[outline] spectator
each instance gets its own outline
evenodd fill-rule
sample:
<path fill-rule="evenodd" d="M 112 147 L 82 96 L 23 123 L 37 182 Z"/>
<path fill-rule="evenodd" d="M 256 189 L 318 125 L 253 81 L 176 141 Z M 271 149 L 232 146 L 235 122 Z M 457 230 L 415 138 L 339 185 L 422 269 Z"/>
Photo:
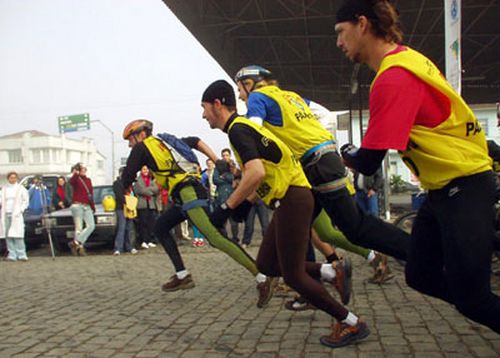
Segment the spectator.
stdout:
<path fill-rule="evenodd" d="M 233 191 L 233 185 L 234 175 L 231 171 L 229 162 L 223 159 L 220 159 L 215 162 L 215 167 L 213 177 L 214 184 L 216 185 L 216 197 L 214 203 L 214 207 L 221 206 L 219 205 L 223 204 Z M 235 242 L 239 242 L 238 235 L 238 228 L 237 223 L 229 219 L 231 225 L 232 237 L 231 239 Z M 222 228 L 224 236 L 229 237 L 227 231 L 224 224 Z M 236 224 L 235 226 L 233 222 Z"/>
<path fill-rule="evenodd" d="M 93 198 L 93 188 L 91 180 L 86 176 L 87 168 L 81 163 L 77 163 L 72 169 L 72 176 L 69 181 L 73 189 L 73 193 L 71 209 L 74 221 L 75 227 L 74 239 L 68 244 L 74 256 L 85 256 L 86 254 L 84 246 L 85 243 L 95 229 L 94 214 L 95 208 Z M 85 223 L 85 228 L 83 228 L 83 223 Z"/>
<path fill-rule="evenodd" d="M 123 167 L 119 169 L 119 174 L 113 184 L 113 190 L 115 198 L 116 204 L 116 209 L 117 227 L 114 246 L 114 250 L 113 255 L 117 256 L 124 252 L 129 252 L 133 254 L 137 254 L 137 250 L 131 246 L 130 240 L 130 236 L 133 220 L 125 217 L 123 208 L 125 203 L 125 193 L 124 188 L 121 182 L 121 175 L 123 171 Z"/>
<path fill-rule="evenodd" d="M 366 212 L 378 217 L 379 215 L 379 207 L 378 202 L 379 198 L 378 193 L 383 187 L 384 181 L 381 167 L 379 167 L 372 176 L 364 175 L 353 169 L 354 179 L 354 185 L 356 190 L 355 199 L 359 206 Z"/>
<path fill-rule="evenodd" d="M 28 191 L 29 199 L 29 204 L 27 212 L 29 216 L 40 216 L 44 213 L 48 212 L 51 202 L 51 196 L 49 191 L 45 185 L 43 184 L 42 177 L 37 175 L 33 178 L 33 182 Z"/>
<path fill-rule="evenodd" d="M 233 175 L 232 188 L 234 192 L 239 183 L 241 179 L 241 171 L 238 167 L 236 163 L 231 157 L 231 150 L 228 148 L 224 148 L 221 152 L 222 159 L 229 163 L 229 170 Z M 239 231 L 239 223 L 234 220 L 230 216 L 229 221 L 231 228 L 232 240 L 239 243 L 239 237 L 238 239 Z"/>
<path fill-rule="evenodd" d="M 70 207 L 72 200 L 72 188 L 70 184 L 66 180 L 65 176 L 61 176 L 57 178 L 57 183 L 52 195 L 52 204 L 55 210 L 58 210 Z"/>
<path fill-rule="evenodd" d="M 9 172 L 7 175 L 8 182 L 3 188 L 1 193 L 0 228 L 0 239 L 5 239 L 8 252 L 6 259 L 8 261 L 28 261 L 24 239 L 24 223 L 23 212 L 28 206 L 29 198 L 28 191 L 21 185 L 17 182 L 18 176 L 16 172 Z"/>
<path fill-rule="evenodd" d="M 255 216 L 258 216 L 262 232 L 262 237 L 264 237 L 266 231 L 269 224 L 269 214 L 268 209 L 263 202 L 258 198 L 253 204 L 252 208 L 251 208 L 245 221 L 245 225 L 242 246 L 243 248 L 247 248 L 251 243 L 254 230 Z"/>
<path fill-rule="evenodd" d="M 202 174 L 202 183 L 205 187 L 207 189 L 209 196 L 210 207 L 212 207 L 216 197 L 216 191 L 217 187 L 214 183 L 213 178 L 214 173 L 215 165 L 214 161 L 211 159 L 207 159 L 206 162 L 207 167 L 206 169 Z"/>
<path fill-rule="evenodd" d="M 152 176 L 151 175 L 148 167 L 144 165 L 141 169 L 140 173 L 134 185 L 134 191 L 138 199 L 138 204 L 137 208 L 138 212 L 138 224 L 139 234 L 138 236 L 140 247 L 145 249 L 149 248 L 156 247 L 156 240 L 153 235 L 153 229 L 155 222 L 155 218 L 157 210 L 157 197 L 159 194 L 159 189 Z"/>

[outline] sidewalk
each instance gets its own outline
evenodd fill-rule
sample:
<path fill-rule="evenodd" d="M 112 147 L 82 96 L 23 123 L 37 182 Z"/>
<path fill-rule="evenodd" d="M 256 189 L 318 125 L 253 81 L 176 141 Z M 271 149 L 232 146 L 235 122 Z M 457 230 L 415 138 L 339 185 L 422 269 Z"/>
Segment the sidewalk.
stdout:
<path fill-rule="evenodd" d="M 72 357 L 324 357 L 337 356 L 348 357 L 411 356 L 428 358 L 453 356 L 500 357 L 500 335 L 467 320 L 447 304 L 421 295 L 406 287 L 401 270 L 394 263 L 395 280 L 380 287 L 365 282 L 372 272 L 361 258 L 350 255 L 354 263 L 354 292 L 350 307 L 368 323 L 372 334 L 360 344 L 333 350 L 319 344 L 320 335 L 329 333 L 331 321 L 327 315 L 319 311 L 291 312 L 284 308 L 285 298 L 273 298 L 266 309 L 256 309 L 256 291 L 253 277 L 224 254 L 212 248 L 194 248 L 183 245 L 181 249 L 188 269 L 192 272 L 196 285 L 194 289 L 169 293 L 161 292 L 160 287 L 172 274 L 172 267 L 161 247 L 142 251 L 137 256 L 123 255 L 116 257 L 106 254 L 77 258 L 62 255 L 54 261 L 48 256 L 32 256 L 28 263 L 0 262 L 0 301 L 2 305 L 0 320 L 0 357 L 26 357 L 49 356 Z M 492 282 L 496 292 L 500 294 L 500 278 L 494 277 Z M 248 250 L 255 257 L 258 248 L 254 246 Z"/>

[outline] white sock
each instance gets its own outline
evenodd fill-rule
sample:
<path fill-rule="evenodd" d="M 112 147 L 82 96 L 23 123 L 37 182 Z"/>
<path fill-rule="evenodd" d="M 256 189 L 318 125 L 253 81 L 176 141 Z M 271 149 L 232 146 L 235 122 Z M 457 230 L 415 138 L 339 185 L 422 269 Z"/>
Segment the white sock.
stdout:
<path fill-rule="evenodd" d="M 186 270 L 181 270 L 183 271 L 176 272 L 176 274 L 177 278 L 181 280 L 188 276 L 189 272 Z"/>
<path fill-rule="evenodd" d="M 358 317 L 352 313 L 350 311 L 347 316 L 342 322 L 347 324 L 350 326 L 355 326 L 358 322 Z"/>
<path fill-rule="evenodd" d="M 374 251 L 372 250 L 371 250 L 366 259 L 367 259 L 368 263 L 370 263 L 375 259 L 376 255 Z"/>
<path fill-rule="evenodd" d="M 321 278 L 328 281 L 332 281 L 335 278 L 336 274 L 336 273 L 334 269 L 331 264 L 322 264 L 320 270 Z"/>
<path fill-rule="evenodd" d="M 256 281 L 259 283 L 265 282 L 267 278 L 266 275 L 263 274 L 259 272 L 256 276 Z"/>

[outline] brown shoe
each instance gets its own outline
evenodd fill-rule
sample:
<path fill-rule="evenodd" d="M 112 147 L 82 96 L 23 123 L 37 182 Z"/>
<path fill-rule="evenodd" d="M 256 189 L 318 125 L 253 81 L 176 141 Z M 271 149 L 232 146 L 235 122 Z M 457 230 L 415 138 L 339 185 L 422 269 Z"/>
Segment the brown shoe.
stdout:
<path fill-rule="evenodd" d="M 191 274 L 188 274 L 184 279 L 180 279 L 175 275 L 171 276 L 169 281 L 162 285 L 162 290 L 166 292 L 170 292 L 179 290 L 190 289 L 194 287 L 195 287 L 194 280 L 193 282 Z"/>
<path fill-rule="evenodd" d="M 274 289 L 273 296 L 277 297 L 286 298 L 295 291 L 292 289 L 287 285 L 283 282 L 278 282 L 275 287 Z"/>
<path fill-rule="evenodd" d="M 374 270 L 374 276 L 367 280 L 370 283 L 377 284 L 381 284 L 390 280 L 394 277 L 390 268 L 387 261 L 387 256 L 380 253 L 376 253 L 374 260 L 370 264 Z"/>
<path fill-rule="evenodd" d="M 77 254 L 80 256 L 86 256 L 87 254 L 83 244 L 78 243 L 80 244 L 79 245 L 77 249 Z"/>
<path fill-rule="evenodd" d="M 337 261 L 332 262 L 332 266 L 335 270 L 336 274 L 333 284 L 336 289 L 340 295 L 341 301 L 345 306 L 349 303 L 351 294 L 352 286 L 352 267 L 351 262 L 349 258 L 344 258 L 344 259 Z"/>
<path fill-rule="evenodd" d="M 330 335 L 321 337 L 320 341 L 322 344 L 332 348 L 336 348 L 348 345 L 359 341 L 367 337 L 370 333 L 370 331 L 365 323 L 358 319 L 358 323 L 354 326 L 350 326 L 345 323 L 339 322 L 334 325 L 332 333 Z"/>
<path fill-rule="evenodd" d="M 78 248 L 79 246 L 76 241 L 73 240 L 69 242 L 68 245 L 71 251 L 71 254 L 74 256 L 78 256 Z"/>
<path fill-rule="evenodd" d="M 265 282 L 262 282 L 257 284 L 258 295 L 257 308 L 261 308 L 266 307 L 273 295 L 273 291 L 279 280 L 279 278 L 275 277 L 267 277 Z"/>

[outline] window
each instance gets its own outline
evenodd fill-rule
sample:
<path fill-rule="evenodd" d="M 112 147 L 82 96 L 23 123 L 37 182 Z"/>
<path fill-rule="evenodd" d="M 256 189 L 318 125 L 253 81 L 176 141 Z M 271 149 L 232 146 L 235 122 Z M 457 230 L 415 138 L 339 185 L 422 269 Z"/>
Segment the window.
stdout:
<path fill-rule="evenodd" d="M 51 151 L 52 157 L 52 161 L 56 163 L 60 163 L 61 159 L 61 150 L 59 149 L 52 149 Z"/>
<path fill-rule="evenodd" d="M 32 151 L 31 149 L 32 155 L 32 163 L 34 164 L 41 163 L 41 151 L 38 149 L 33 149 Z"/>
<path fill-rule="evenodd" d="M 97 162 L 97 166 L 99 170 L 103 170 L 104 168 L 104 161 L 102 160 L 98 160 Z"/>
<path fill-rule="evenodd" d="M 20 149 L 15 149 L 17 150 L 8 150 L 8 153 L 9 163 L 22 163 L 23 161 L 22 154 Z"/>
<path fill-rule="evenodd" d="M 42 162 L 45 163 L 50 163 L 50 151 L 47 147 L 47 149 L 42 149 Z"/>

